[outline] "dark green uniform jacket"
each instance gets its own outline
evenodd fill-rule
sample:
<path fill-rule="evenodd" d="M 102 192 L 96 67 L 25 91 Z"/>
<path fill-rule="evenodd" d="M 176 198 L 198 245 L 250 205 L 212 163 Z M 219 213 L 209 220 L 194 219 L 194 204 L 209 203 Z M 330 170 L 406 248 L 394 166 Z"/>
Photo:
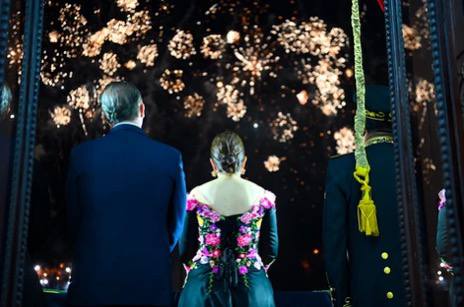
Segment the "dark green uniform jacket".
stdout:
<path fill-rule="evenodd" d="M 354 153 L 335 157 L 330 160 L 327 175 L 323 227 L 324 256 L 326 269 L 330 286 L 334 289 L 335 306 L 343 306 L 347 298 L 353 306 L 359 307 L 406 306 L 404 295 L 404 287 L 401 269 L 401 254 L 395 183 L 393 145 L 388 143 L 381 143 L 367 147 L 367 156 L 371 167 L 370 178 L 373 199 L 376 205 L 380 237 L 368 237 L 358 231 L 357 208 L 361 194 L 360 185 L 352 176 L 355 169 L 355 160 Z"/>

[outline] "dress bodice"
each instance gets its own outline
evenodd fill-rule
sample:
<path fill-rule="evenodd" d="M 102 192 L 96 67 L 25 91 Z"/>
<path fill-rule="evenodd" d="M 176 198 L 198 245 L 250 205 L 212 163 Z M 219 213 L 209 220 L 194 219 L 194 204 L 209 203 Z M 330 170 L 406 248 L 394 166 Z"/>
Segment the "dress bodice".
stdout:
<path fill-rule="evenodd" d="M 240 215 L 224 216 L 208 205 L 201 202 L 193 195 L 189 195 L 187 202 L 188 217 L 181 245 L 181 257 L 186 266 L 187 271 L 195 269 L 198 265 L 209 265 L 212 273 L 221 276 L 225 274 L 230 275 L 232 271 L 237 275 L 246 276 L 250 269 L 261 270 L 266 268 L 277 255 L 277 234 L 275 216 L 275 195 L 270 192 L 266 191 L 257 203 L 252 205 L 250 209 Z M 261 257 L 266 258 L 264 262 Z M 195 245 L 191 243 L 197 241 Z"/>

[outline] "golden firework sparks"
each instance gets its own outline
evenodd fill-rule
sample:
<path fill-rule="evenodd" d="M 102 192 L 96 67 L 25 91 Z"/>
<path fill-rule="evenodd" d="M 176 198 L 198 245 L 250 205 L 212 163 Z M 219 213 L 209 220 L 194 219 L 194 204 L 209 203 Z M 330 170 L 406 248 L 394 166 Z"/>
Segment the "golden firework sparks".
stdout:
<path fill-rule="evenodd" d="M 89 57 L 94 57 L 100 54 L 101 50 L 102 47 L 109 34 L 109 30 L 106 28 L 104 28 L 100 30 L 89 36 L 86 41 L 83 45 L 83 55 Z"/>
<path fill-rule="evenodd" d="M 138 53 L 137 58 L 139 60 L 147 66 L 154 66 L 155 62 L 155 60 L 158 55 L 157 45 L 155 44 L 152 44 L 141 47 Z"/>
<path fill-rule="evenodd" d="M 296 121 L 292 117 L 289 113 L 285 114 L 281 112 L 278 112 L 277 116 L 278 117 L 271 122 L 271 128 L 273 135 L 274 139 L 282 143 L 286 142 L 294 138 L 294 133 L 298 130 L 298 126 Z"/>
<path fill-rule="evenodd" d="M 85 27 L 87 24 L 87 20 L 81 13 L 81 6 L 78 4 L 74 4 L 66 3 L 60 10 L 58 19 L 61 30 L 58 40 L 61 48 L 59 55 L 63 55 L 68 58 L 74 58 L 81 55 L 79 51 L 80 47 L 84 42 L 84 37 L 86 37 L 88 31 Z"/>
<path fill-rule="evenodd" d="M 228 44 L 234 44 L 239 42 L 240 38 L 240 33 L 236 31 L 232 30 L 231 30 L 227 32 L 226 36 L 226 40 Z"/>
<path fill-rule="evenodd" d="M 111 76 L 117 71 L 120 66 L 120 65 L 117 59 L 117 55 L 111 52 L 106 52 L 108 53 L 105 53 L 100 61 L 100 69 L 106 74 Z"/>
<path fill-rule="evenodd" d="M 13 44 L 8 47 L 8 50 L 7 57 L 9 65 L 21 65 L 23 57 L 23 48 L 22 43 L 18 43 L 14 45 Z"/>
<path fill-rule="evenodd" d="M 405 24 L 403 24 L 402 29 L 404 44 L 404 46 L 407 50 L 412 51 L 419 49 L 422 46 L 421 41 L 421 37 L 416 29 Z"/>
<path fill-rule="evenodd" d="M 336 115 L 339 109 L 343 108 L 346 104 L 345 99 L 345 93 L 341 85 L 340 78 L 343 74 L 342 70 L 345 64 L 345 60 L 343 58 L 339 58 L 335 63 L 329 58 L 324 58 L 319 61 L 317 66 L 309 68 L 307 66 L 302 74 L 303 83 L 308 83 L 316 86 L 315 94 L 312 103 L 320 108 L 324 115 L 329 116 Z"/>
<path fill-rule="evenodd" d="M 216 34 L 212 34 L 203 38 L 203 43 L 201 47 L 201 52 L 204 56 L 206 58 L 216 59 L 221 58 L 225 48 L 225 43 L 221 36 L 221 35 Z"/>
<path fill-rule="evenodd" d="M 71 115 L 72 115 L 71 111 L 68 107 L 64 106 L 55 106 L 55 108 L 50 113 L 51 118 L 53 122 L 56 126 L 58 129 L 59 127 L 68 125 L 71 121 Z"/>
<path fill-rule="evenodd" d="M 171 55 L 176 58 L 181 59 L 186 59 L 195 54 L 196 53 L 193 44 L 193 36 L 190 32 L 181 30 L 177 30 L 175 35 L 170 41 L 168 45 L 168 49 Z"/>
<path fill-rule="evenodd" d="M 336 142 L 336 150 L 338 154 L 345 154 L 353 152 L 355 148 L 355 141 L 354 134 L 352 130 L 346 127 L 344 127 L 334 133 L 334 138 Z"/>
<path fill-rule="evenodd" d="M 134 37 L 141 37 L 145 34 L 150 30 L 152 29 L 151 19 L 150 16 L 150 12 L 147 10 L 142 10 L 128 16 L 127 19 L 126 27 L 136 36 Z"/>
<path fill-rule="evenodd" d="M 57 31 L 50 31 L 48 37 L 49 35 L 49 41 L 52 43 L 57 43 L 60 36 L 60 33 Z"/>
<path fill-rule="evenodd" d="M 106 76 L 105 74 L 105 76 L 97 81 L 96 84 L 94 82 L 96 96 L 99 97 L 102 93 L 106 86 L 112 82 L 117 81 L 119 81 L 124 80 L 120 77 L 116 77 Z"/>
<path fill-rule="evenodd" d="M 309 21 L 305 21 L 300 24 L 295 23 L 294 21 L 288 20 L 281 24 L 273 26 L 271 33 L 275 34 L 277 37 L 277 41 L 280 43 L 287 53 L 293 52 L 299 54 L 309 53 L 315 56 L 329 56 L 333 57 L 337 56 L 347 43 L 347 35 L 341 28 L 332 28 L 328 33 L 326 23 L 321 19 L 317 17 L 311 17 Z"/>
<path fill-rule="evenodd" d="M 134 12 L 138 5 L 138 0 L 117 0 L 117 4 L 123 11 L 130 12 Z"/>
<path fill-rule="evenodd" d="M 118 44 L 122 45 L 127 43 L 127 39 L 131 34 L 132 36 L 134 28 L 129 25 L 125 22 L 121 20 L 111 19 L 107 24 L 108 35 L 107 39 L 112 42 Z"/>
<path fill-rule="evenodd" d="M 203 97 L 196 93 L 187 96 L 184 98 L 184 102 L 185 116 L 190 118 L 195 117 L 200 117 L 202 113 L 205 102 L 205 100 Z"/>
<path fill-rule="evenodd" d="M 275 172 L 279 171 L 280 167 L 280 162 L 281 164 L 282 159 L 275 155 L 272 155 L 268 157 L 266 161 L 264 161 L 264 165 L 268 172 Z"/>
<path fill-rule="evenodd" d="M 217 85 L 217 100 L 219 104 L 230 104 L 237 103 L 239 99 L 239 92 L 233 85 L 229 84 L 226 85 L 222 82 L 218 82 Z"/>
<path fill-rule="evenodd" d="M 70 91 L 67 97 L 67 102 L 71 108 L 78 110 L 82 112 L 90 108 L 90 94 L 85 85 L 84 85 Z"/>
<path fill-rule="evenodd" d="M 232 120 L 237 122 L 241 120 L 240 119 L 244 117 L 247 111 L 247 108 L 242 99 L 237 102 L 235 103 L 228 103 L 227 106 L 227 117 L 232 119 Z"/>
<path fill-rule="evenodd" d="M 302 105 L 303 105 L 307 104 L 309 97 L 309 95 L 307 91 L 306 90 L 302 90 L 296 95 L 298 102 Z"/>
<path fill-rule="evenodd" d="M 160 79 L 160 86 L 170 94 L 177 93 L 181 91 L 185 88 L 185 83 L 182 81 L 183 71 L 179 69 L 173 70 L 166 69 L 163 73 Z"/>
<path fill-rule="evenodd" d="M 274 54 L 274 49 L 270 46 L 268 41 L 270 38 L 263 35 L 262 30 L 256 26 L 253 29 L 252 33 L 246 34 L 243 40 L 244 45 L 236 48 L 235 47 L 234 54 L 238 61 L 232 65 L 232 71 L 234 72 L 236 79 L 240 80 L 242 86 L 248 86 L 251 95 L 255 95 L 255 84 L 265 76 L 277 77 L 276 71 L 278 67 L 277 64 L 280 58 Z"/>
<path fill-rule="evenodd" d="M 435 100 L 435 91 L 434 84 L 424 79 L 420 79 L 416 86 L 415 91 L 415 101 L 420 104 L 431 102 Z"/>
<path fill-rule="evenodd" d="M 132 60 L 127 61 L 124 65 L 124 67 L 125 67 L 129 70 L 131 70 L 135 68 L 136 66 L 136 62 Z"/>

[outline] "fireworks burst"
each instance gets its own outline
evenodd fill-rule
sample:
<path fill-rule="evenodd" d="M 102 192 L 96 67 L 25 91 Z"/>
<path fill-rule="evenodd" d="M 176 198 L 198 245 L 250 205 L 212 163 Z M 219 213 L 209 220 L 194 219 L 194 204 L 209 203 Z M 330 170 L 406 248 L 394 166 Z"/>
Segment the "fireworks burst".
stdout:
<path fill-rule="evenodd" d="M 309 99 L 309 95 L 307 91 L 306 90 L 302 90 L 296 95 L 298 102 L 302 105 L 308 104 L 307 103 Z"/>
<path fill-rule="evenodd" d="M 404 46 L 407 50 L 412 51 L 416 50 L 422 47 L 421 41 L 421 37 L 416 29 L 405 24 L 404 23 L 402 29 L 404 44 Z"/>
<path fill-rule="evenodd" d="M 327 28 L 327 24 L 321 19 L 317 17 L 312 17 L 307 21 L 298 24 L 292 21 L 288 20 L 279 25 L 273 26 L 272 33 L 276 35 L 278 41 L 287 53 L 293 52 L 299 54 L 304 54 L 309 53 L 314 56 L 328 56 L 333 57 L 337 56 L 346 45 L 348 40 L 347 36 L 343 30 L 339 28 L 332 28 L 328 33 Z"/>
<path fill-rule="evenodd" d="M 71 108 L 78 110 L 82 112 L 90 108 L 90 94 L 86 87 L 84 85 L 70 91 L 67 97 L 67 102 Z"/>
<path fill-rule="evenodd" d="M 246 106 L 243 101 L 244 100 L 241 100 L 236 103 L 228 103 L 227 106 L 227 117 L 232 119 L 234 121 L 238 122 L 242 118 L 245 116 L 247 110 Z"/>
<path fill-rule="evenodd" d="M 218 90 L 217 91 L 217 100 L 219 104 L 233 104 L 237 103 L 240 97 L 239 92 L 233 85 L 229 84 L 225 85 L 223 82 L 218 82 L 217 85 Z"/>
<path fill-rule="evenodd" d="M 169 94 L 177 93 L 181 91 L 185 88 L 185 83 L 182 81 L 183 71 L 179 69 L 173 70 L 166 69 L 163 73 L 160 79 L 160 84 L 163 89 L 169 92 Z"/>
<path fill-rule="evenodd" d="M 168 48 L 172 56 L 178 59 L 186 59 L 195 54 L 196 53 L 193 44 L 193 36 L 190 32 L 181 30 L 177 30 L 176 34 L 174 36 L 168 44 Z"/>
<path fill-rule="evenodd" d="M 59 127 L 68 125 L 71 121 L 71 115 L 72 115 L 71 111 L 68 107 L 64 106 L 56 106 L 50 113 L 51 118 L 53 122 L 56 126 L 58 129 Z"/>
<path fill-rule="evenodd" d="M 327 116 L 332 116 L 337 114 L 338 110 L 342 108 L 346 105 L 345 98 L 345 92 L 341 87 L 340 76 L 343 75 L 343 71 L 339 67 L 335 66 L 332 60 L 325 58 L 320 60 L 318 64 L 306 74 L 303 83 L 308 83 L 313 85 L 317 88 L 312 103 L 320 108 L 323 114 Z M 337 61 L 338 65 L 343 67 L 345 62 L 344 61 Z"/>
<path fill-rule="evenodd" d="M 117 4 L 121 9 L 122 10 L 127 12 L 131 12 L 133 13 L 137 7 L 139 3 L 138 4 L 138 0 L 117 0 Z"/>
<path fill-rule="evenodd" d="M 427 103 L 435 100 L 435 93 L 434 84 L 424 79 L 421 79 L 417 84 L 415 90 L 415 99 L 416 103 L 421 104 Z"/>
<path fill-rule="evenodd" d="M 221 58 L 225 48 L 225 42 L 222 38 L 221 35 L 216 34 L 212 34 L 207 36 L 203 38 L 203 43 L 201 48 L 201 52 L 205 58 L 216 59 L 217 59 Z"/>
<path fill-rule="evenodd" d="M 287 142 L 294 138 L 294 134 L 298 129 L 297 122 L 293 119 L 289 113 L 284 114 L 281 112 L 277 113 L 277 118 L 272 121 L 271 124 L 272 133 L 275 140 L 277 140 L 282 143 Z"/>
<path fill-rule="evenodd" d="M 157 45 L 155 44 L 152 44 L 144 46 L 139 50 L 137 57 L 138 61 L 139 60 L 147 66 L 154 66 L 155 62 L 156 57 L 157 59 L 158 54 Z"/>
<path fill-rule="evenodd" d="M 344 127 L 334 133 L 334 138 L 336 142 L 336 150 L 338 154 L 345 154 L 353 152 L 355 148 L 355 141 L 354 134 L 352 130 L 346 127 Z"/>
<path fill-rule="evenodd" d="M 100 61 L 100 69 L 106 74 L 111 76 L 117 71 L 120 66 L 120 65 L 117 59 L 117 55 L 111 52 L 106 52 L 108 53 L 105 53 Z"/>
<path fill-rule="evenodd" d="M 264 165 L 268 172 L 275 172 L 279 171 L 280 167 L 280 163 L 285 159 L 283 158 L 279 158 L 279 157 L 275 155 L 272 155 L 268 157 L 266 161 L 264 161 Z"/>
<path fill-rule="evenodd" d="M 238 42 L 239 42 L 240 38 L 240 33 L 236 31 L 232 30 L 229 30 L 226 36 L 226 40 L 228 44 L 234 44 Z"/>
<path fill-rule="evenodd" d="M 200 117 L 202 113 L 205 102 L 205 100 L 203 97 L 196 93 L 193 94 L 186 97 L 185 96 L 184 102 L 185 116 L 190 118 L 195 117 Z"/>
<path fill-rule="evenodd" d="M 134 30 L 131 24 L 126 24 L 126 22 L 121 20 L 111 19 L 107 24 L 106 28 L 107 30 L 107 39 L 112 42 L 118 44 L 122 45 L 127 43 L 128 36 L 132 35 Z"/>

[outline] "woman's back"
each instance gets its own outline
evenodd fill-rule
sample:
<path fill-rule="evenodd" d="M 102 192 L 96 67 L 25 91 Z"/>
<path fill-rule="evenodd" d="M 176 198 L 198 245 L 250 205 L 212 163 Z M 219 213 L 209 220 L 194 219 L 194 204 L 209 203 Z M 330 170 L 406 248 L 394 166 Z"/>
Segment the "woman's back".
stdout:
<path fill-rule="evenodd" d="M 222 176 L 217 179 L 208 182 L 192 190 L 191 195 L 201 202 L 208 205 L 223 216 L 230 216 L 245 213 L 263 197 L 265 192 L 264 188 L 250 181 L 244 179 L 239 176 L 230 175 L 232 176 Z"/>
<path fill-rule="evenodd" d="M 187 272 L 187 278 L 179 302 L 179 307 L 202 306 L 237 306 L 274 307 L 273 291 L 267 275 L 267 269 L 277 255 L 277 229 L 274 194 L 247 180 L 240 178 L 246 163 L 243 143 L 238 135 L 231 132 L 226 132 L 217 136 L 213 141 L 211 149 L 211 162 L 214 172 L 218 174 L 218 178 L 193 189 L 187 200 L 187 217 L 183 234 L 179 244 L 180 257 Z"/>

